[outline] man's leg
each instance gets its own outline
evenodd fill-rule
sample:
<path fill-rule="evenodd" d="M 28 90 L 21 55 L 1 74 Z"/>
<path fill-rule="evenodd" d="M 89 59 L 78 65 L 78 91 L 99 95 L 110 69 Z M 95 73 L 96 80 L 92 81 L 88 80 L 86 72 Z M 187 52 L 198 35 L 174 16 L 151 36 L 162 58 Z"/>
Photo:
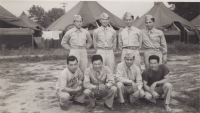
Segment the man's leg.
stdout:
<path fill-rule="evenodd" d="M 109 89 L 108 94 L 105 99 L 105 104 L 110 108 L 114 107 L 113 106 L 114 98 L 115 94 L 116 96 L 117 90 L 116 86 L 113 86 Z"/>
<path fill-rule="evenodd" d="M 119 100 L 120 103 L 124 103 L 125 102 L 123 94 L 124 96 L 125 92 L 125 87 L 123 83 L 121 82 L 117 82 L 117 86 L 116 84 L 117 88 L 117 92 Z"/>
<path fill-rule="evenodd" d="M 87 69 L 88 65 L 87 51 L 86 49 L 80 49 L 81 54 L 80 57 L 81 55 L 80 59 L 79 63 L 80 61 L 80 68 L 83 74 L 86 69 Z"/>
<path fill-rule="evenodd" d="M 137 84 L 134 82 L 133 82 L 131 87 L 129 87 L 128 92 L 129 96 L 129 100 L 131 104 L 138 100 L 139 98 L 144 97 L 144 91 L 143 90 L 139 91 L 137 87 Z"/>
<path fill-rule="evenodd" d="M 82 92 L 80 92 L 74 96 L 74 100 L 80 103 L 84 103 L 85 99 L 85 94 Z"/>
<path fill-rule="evenodd" d="M 89 89 L 85 89 L 84 92 L 85 96 L 89 98 L 90 103 L 91 107 L 95 107 L 95 101 L 96 101 L 94 97 L 94 93 Z"/>
<path fill-rule="evenodd" d="M 97 54 L 101 55 L 103 60 L 103 64 L 105 65 L 106 56 L 105 53 L 106 55 L 105 50 L 99 49 L 98 49 L 96 53 Z"/>
<path fill-rule="evenodd" d="M 105 50 L 106 52 L 106 59 L 105 63 L 110 69 L 113 74 L 114 71 L 115 59 L 113 50 Z"/>
<path fill-rule="evenodd" d="M 145 91 L 145 95 L 144 98 L 149 101 L 153 103 L 156 103 L 156 100 L 155 100 L 150 92 Z"/>
<path fill-rule="evenodd" d="M 77 58 L 78 62 L 78 66 L 80 67 L 80 54 L 79 49 L 71 49 L 69 53 L 69 56 L 73 55 L 74 56 Z"/>
<path fill-rule="evenodd" d="M 161 51 L 155 51 L 154 54 L 155 56 L 156 54 L 159 58 L 160 59 L 159 64 L 162 64 L 163 59 L 163 55 L 162 55 Z"/>
<path fill-rule="evenodd" d="M 61 92 L 60 90 L 59 94 L 59 98 L 60 102 L 59 102 L 61 106 L 60 105 L 61 109 L 65 110 L 69 108 L 69 101 L 70 97 L 71 97 L 69 93 L 65 92 Z M 66 108 L 63 108 L 64 107 Z"/>

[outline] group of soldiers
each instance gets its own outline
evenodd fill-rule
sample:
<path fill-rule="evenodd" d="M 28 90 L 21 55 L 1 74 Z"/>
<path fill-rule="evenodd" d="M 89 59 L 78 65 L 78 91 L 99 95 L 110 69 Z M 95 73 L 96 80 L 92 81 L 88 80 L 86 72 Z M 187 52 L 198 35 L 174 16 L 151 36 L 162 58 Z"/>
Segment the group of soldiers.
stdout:
<path fill-rule="evenodd" d="M 120 31 L 118 35 L 119 49 L 122 50 L 121 59 L 121 63 L 118 64 L 116 70 L 116 74 L 114 74 L 114 70 L 115 62 L 114 52 L 116 48 L 116 31 L 111 27 L 109 27 L 109 15 L 105 13 L 101 13 L 99 21 L 100 19 L 101 26 L 94 30 L 93 35 L 93 41 L 89 32 L 85 29 L 82 28 L 82 24 L 83 18 L 79 15 L 74 15 L 74 27 L 68 31 L 67 31 L 62 40 L 61 44 L 65 49 L 70 50 L 69 55 L 67 59 L 67 67 L 61 73 L 58 79 L 56 86 L 57 96 L 59 97 L 60 101 L 59 101 L 61 109 L 65 110 L 69 108 L 69 101 L 72 100 L 74 104 L 84 103 L 85 97 L 89 98 L 91 108 L 97 107 L 96 99 L 105 99 L 104 106 L 111 110 L 114 110 L 113 103 L 115 98 L 118 98 L 120 104 L 123 108 L 125 102 L 124 98 L 128 98 L 129 103 L 133 103 L 140 98 L 144 98 L 150 101 L 155 103 L 157 98 L 164 96 L 164 107 L 167 111 L 171 111 L 169 105 L 172 88 L 172 86 L 169 82 L 169 72 L 168 68 L 164 65 L 167 60 L 167 47 L 165 38 L 163 32 L 153 27 L 155 21 L 156 21 L 152 15 L 146 15 L 145 17 L 146 29 L 141 30 L 133 26 L 134 17 L 131 13 L 127 12 L 124 15 L 123 19 L 126 23 L 126 27 Z M 92 65 L 88 67 L 87 49 L 89 49 L 92 43 L 96 51 L 96 54 L 92 56 L 91 61 L 92 61 Z M 143 46 L 145 48 L 144 57 L 145 69 L 142 73 L 140 61 L 141 62 L 139 49 Z"/>

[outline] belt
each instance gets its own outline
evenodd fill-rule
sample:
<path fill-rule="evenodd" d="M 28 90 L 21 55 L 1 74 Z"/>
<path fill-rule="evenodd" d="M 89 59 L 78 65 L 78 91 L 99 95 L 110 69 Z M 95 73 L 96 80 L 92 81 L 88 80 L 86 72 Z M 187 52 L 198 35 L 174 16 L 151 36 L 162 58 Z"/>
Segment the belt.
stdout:
<path fill-rule="evenodd" d="M 127 49 L 136 50 L 140 48 L 137 46 L 130 46 L 126 47 L 123 47 L 123 49 Z"/>
<path fill-rule="evenodd" d="M 113 50 L 113 48 L 111 47 L 97 47 L 97 49 L 109 50 Z"/>
<path fill-rule="evenodd" d="M 159 51 L 160 51 L 160 49 L 154 48 L 148 48 L 147 50 Z"/>
<path fill-rule="evenodd" d="M 84 46 L 74 46 L 70 48 L 74 49 L 86 49 L 86 47 Z"/>

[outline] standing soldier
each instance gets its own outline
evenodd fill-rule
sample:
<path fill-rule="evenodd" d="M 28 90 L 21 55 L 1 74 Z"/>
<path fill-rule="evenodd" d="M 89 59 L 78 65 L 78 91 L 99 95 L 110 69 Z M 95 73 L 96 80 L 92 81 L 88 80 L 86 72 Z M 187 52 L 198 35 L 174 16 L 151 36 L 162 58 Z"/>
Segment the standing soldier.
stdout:
<path fill-rule="evenodd" d="M 166 41 L 164 35 L 162 31 L 155 28 L 154 27 L 155 18 L 151 15 L 146 15 L 145 18 L 146 28 L 148 29 L 143 29 L 142 31 L 143 41 L 143 45 L 146 49 L 146 51 L 144 53 L 144 58 L 145 68 L 148 69 L 149 67 L 149 60 L 148 62 L 149 56 L 154 55 L 155 55 L 159 56 L 160 62 L 158 63 L 162 64 L 162 59 L 164 64 L 165 62 L 166 64 L 167 58 L 167 46 Z"/>
<path fill-rule="evenodd" d="M 61 44 L 65 49 L 70 50 L 69 56 L 70 55 L 74 55 L 78 60 L 79 66 L 82 72 L 84 72 L 87 67 L 88 63 L 87 52 L 86 48 L 87 50 L 92 44 L 92 39 L 89 32 L 86 30 L 82 28 L 82 22 L 83 20 L 81 16 L 79 15 L 74 15 L 74 23 L 75 27 L 66 32 L 66 33 L 63 38 Z"/>
<path fill-rule="evenodd" d="M 109 18 L 108 14 L 104 13 L 103 12 L 100 16 L 101 27 L 97 28 L 94 32 L 93 34 L 93 38 L 94 48 L 97 50 L 96 54 L 100 54 L 103 58 L 104 65 L 108 66 L 112 72 L 113 73 L 115 61 L 114 54 L 113 50 L 116 48 L 116 33 L 114 29 L 110 27 L 108 27 L 109 22 Z"/>
<path fill-rule="evenodd" d="M 137 28 L 133 26 L 134 18 L 134 17 L 131 13 L 127 12 L 125 13 L 123 18 L 126 23 L 127 26 L 119 33 L 119 47 L 122 51 L 121 60 L 122 63 L 124 60 L 124 56 L 125 58 L 126 53 L 130 52 L 129 51 L 133 53 L 136 53 L 135 60 L 134 64 L 135 63 L 139 68 L 141 68 L 140 63 L 140 54 L 138 50 L 141 47 L 142 43 L 141 30 L 140 30 Z"/>

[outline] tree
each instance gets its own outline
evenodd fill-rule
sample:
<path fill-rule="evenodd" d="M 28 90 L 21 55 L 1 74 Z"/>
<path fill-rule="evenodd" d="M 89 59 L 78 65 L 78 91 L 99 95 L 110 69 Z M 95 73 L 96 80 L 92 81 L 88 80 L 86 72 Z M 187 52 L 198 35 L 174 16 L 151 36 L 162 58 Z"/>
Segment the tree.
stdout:
<path fill-rule="evenodd" d="M 172 8 L 175 13 L 189 21 L 190 21 L 196 17 L 200 14 L 200 3 L 198 2 L 168 2 L 168 4 L 174 4 L 175 8 Z"/>
<path fill-rule="evenodd" d="M 29 14 L 29 18 L 35 21 L 39 24 L 44 27 L 43 24 L 43 19 L 45 15 L 45 11 L 44 10 L 41 6 L 36 6 L 34 5 L 28 10 Z"/>
<path fill-rule="evenodd" d="M 52 9 L 48 11 L 47 15 L 49 18 L 51 22 L 53 22 L 63 15 L 64 13 L 63 9 L 59 8 L 52 8 Z"/>
<path fill-rule="evenodd" d="M 65 13 L 64 12 L 63 9 L 59 8 L 53 8 L 47 12 L 40 6 L 36 6 L 34 5 L 28 10 L 29 14 L 29 19 L 30 17 L 33 21 L 34 20 L 39 24 L 45 28 L 50 25 L 50 24 L 56 20 L 61 16 Z"/>

